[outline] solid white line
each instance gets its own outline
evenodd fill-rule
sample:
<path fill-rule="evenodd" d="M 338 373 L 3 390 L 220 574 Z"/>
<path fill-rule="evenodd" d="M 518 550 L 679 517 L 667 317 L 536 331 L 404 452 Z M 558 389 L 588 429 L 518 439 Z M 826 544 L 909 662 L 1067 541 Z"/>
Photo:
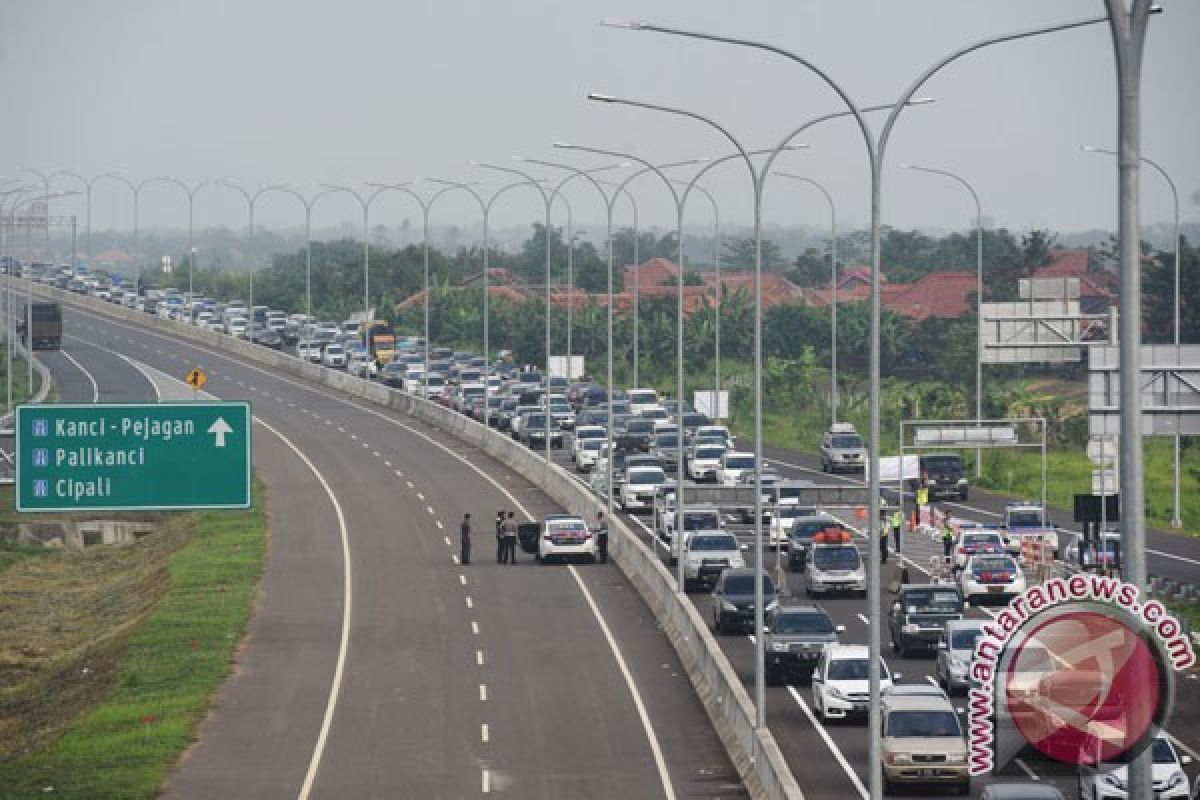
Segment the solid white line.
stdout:
<path fill-rule="evenodd" d="M 481 741 L 486 744 L 489 740 L 489 728 L 487 723 L 481 723 Z"/>
<path fill-rule="evenodd" d="M 1014 761 L 1027 775 L 1031 779 L 1035 781 L 1040 781 L 1039 776 L 1019 758 L 1015 758 Z"/>
<path fill-rule="evenodd" d="M 860 620 L 865 624 L 869 624 L 869 620 L 864 614 L 860 613 L 856 614 Z"/>
<path fill-rule="evenodd" d="M 156 402 L 161 402 L 162 398 L 158 385 L 154 378 L 148 373 L 141 363 L 136 361 L 121 353 L 112 350 L 114 355 L 122 359 L 139 372 L 150 384 L 154 390 L 155 394 Z"/>
<path fill-rule="evenodd" d="M 92 385 L 93 393 L 92 403 L 99 403 L 99 391 L 97 382 L 90 372 L 81 365 L 77 360 L 64 350 L 60 350 L 63 356 L 73 364 L 78 370 L 84 374 Z"/>
<path fill-rule="evenodd" d="M 851 783 L 863 800 L 869 800 L 869 795 L 862 783 L 824 727 L 820 723 L 800 694 L 794 686 L 788 685 L 788 690 L 795 701 L 800 707 L 833 755 L 836 761 L 840 764 Z"/>
<path fill-rule="evenodd" d="M 482 666 L 484 663 L 484 652 L 481 650 L 476 650 L 476 657 L 477 665 Z"/>
<path fill-rule="evenodd" d="M 597 605 L 573 564 L 569 565 L 568 570 L 575 579 L 605 637 L 608 642 L 631 694 L 649 743 L 658 771 L 665 797 L 669 800 L 674 800 L 675 794 L 665 760 L 652 724 L 632 675 L 624 659 L 620 649 Z"/>
<path fill-rule="evenodd" d="M 1165 734 L 1177 748 L 1182 750 L 1193 758 L 1194 761 L 1200 761 L 1200 753 L 1185 744 L 1173 735 L 1169 733 Z"/>
<path fill-rule="evenodd" d="M 487 702 L 487 688 L 486 684 L 479 684 L 479 697 L 481 702 Z"/>
<path fill-rule="evenodd" d="M 333 678 L 321 726 L 303 783 L 297 800 L 307 800 L 312 789 L 325 747 L 340 693 L 348 649 L 348 642 L 352 616 L 353 580 L 349 540 L 344 514 L 336 496 L 325 478 L 304 452 L 274 428 L 256 417 L 256 421 L 282 441 L 309 469 L 323 488 L 333 507 L 337 518 L 341 540 L 343 564 L 343 611 L 339 647 Z"/>

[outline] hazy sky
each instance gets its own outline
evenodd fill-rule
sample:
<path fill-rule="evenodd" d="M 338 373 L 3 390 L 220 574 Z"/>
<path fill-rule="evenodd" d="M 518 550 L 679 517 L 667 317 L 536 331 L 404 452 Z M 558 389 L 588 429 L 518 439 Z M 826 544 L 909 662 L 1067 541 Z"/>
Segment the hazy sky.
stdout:
<path fill-rule="evenodd" d="M 169 174 L 190 181 L 229 177 L 251 188 L 288 182 L 307 191 L 321 183 L 401 182 L 423 176 L 483 181 L 487 191 L 505 180 L 469 165 L 471 159 L 509 165 L 514 153 L 594 167 L 606 160 L 551 149 L 556 140 L 630 151 L 657 163 L 731 151 L 716 131 L 688 119 L 585 100 L 589 90 L 685 108 L 713 117 L 749 147 L 765 147 L 813 116 L 842 109 L 836 97 L 803 68 L 760 51 L 599 26 L 600 18 L 635 18 L 770 42 L 804 55 L 830 72 L 863 105 L 892 102 L 922 68 L 959 46 L 998 33 L 1103 14 L 1103 0 L 607 0 L 392 0 L 198 0 L 8 1 L 0 5 L 0 94 L 5 100 L 0 174 L 15 176 L 21 166 L 75 169 L 88 176 L 115 169 L 135 180 Z M 1108 27 L 1100 25 L 993 47 L 950 66 L 921 91 L 938 102 L 904 112 L 887 154 L 883 219 L 892 226 L 962 228 L 974 213 L 965 191 L 948 180 L 897 168 L 902 161 L 957 171 L 974 184 L 993 223 L 1016 228 L 1043 226 L 1066 231 L 1114 227 L 1116 172 L 1113 158 L 1079 152 L 1083 142 L 1112 148 L 1115 138 L 1114 68 Z M 1143 81 L 1143 152 L 1167 167 L 1180 187 L 1184 220 L 1200 218 L 1200 46 L 1200 1 L 1161 0 L 1166 12 L 1151 22 Z M 864 225 L 869 211 L 863 142 L 851 124 L 837 120 L 803 136 L 812 149 L 782 157 L 780 166 L 826 183 L 846 225 Z M 767 192 L 765 215 L 770 222 L 824 224 L 828 213 L 813 189 L 779 178 Z M 748 224 L 751 198 L 744 168 L 734 163 L 714 171 L 707 185 L 719 197 L 724 224 Z M 142 226 L 186 224 L 186 207 L 179 189 L 159 182 L 141 192 Z M 196 225 L 245 225 L 246 203 L 229 189 L 205 188 L 197 195 Z M 106 179 L 96 185 L 93 214 L 96 229 L 133 227 L 129 189 Z M 493 223 L 503 226 L 542 217 L 540 198 L 519 190 L 497 203 Z M 644 223 L 674 224 L 663 186 L 644 177 L 635 185 Z M 268 226 L 293 226 L 304 219 L 294 198 L 270 193 L 259 202 L 258 219 Z M 1143 223 L 1170 220 L 1170 194 L 1157 175 L 1144 174 Z M 392 225 L 420 218 L 412 202 L 391 192 L 372 207 L 372 221 Z M 461 196 L 448 196 L 435 207 L 434 224 L 474 223 L 479 213 Z M 317 204 L 315 226 L 361 218 L 353 199 L 335 196 Z M 581 222 L 603 222 L 597 197 L 581 183 L 569 194 Z M 57 201 L 55 212 L 84 214 L 81 198 Z M 689 210 L 689 223 L 710 219 L 706 203 Z"/>

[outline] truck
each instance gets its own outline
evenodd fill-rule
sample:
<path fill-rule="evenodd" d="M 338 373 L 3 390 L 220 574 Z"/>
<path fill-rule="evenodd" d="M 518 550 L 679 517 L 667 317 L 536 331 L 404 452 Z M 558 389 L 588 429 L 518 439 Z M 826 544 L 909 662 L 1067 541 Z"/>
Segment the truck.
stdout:
<path fill-rule="evenodd" d="M 377 365 L 381 368 L 392 361 L 396 353 L 396 335 L 394 329 L 385 320 L 370 320 L 363 324 L 360 330 L 363 343 L 371 357 L 376 361 Z"/>
<path fill-rule="evenodd" d="M 54 302 L 35 302 L 31 304 L 22 306 L 22 318 L 18 321 L 17 330 L 26 346 L 35 349 L 57 350 L 61 348 L 62 326 L 62 315 L 60 303 Z"/>
<path fill-rule="evenodd" d="M 1009 502 L 1005 507 L 1002 526 L 1008 551 L 1020 559 L 1022 552 L 1022 541 L 1035 541 L 1050 546 L 1054 559 L 1059 556 L 1058 530 L 1041 504 L 1033 501 Z"/>

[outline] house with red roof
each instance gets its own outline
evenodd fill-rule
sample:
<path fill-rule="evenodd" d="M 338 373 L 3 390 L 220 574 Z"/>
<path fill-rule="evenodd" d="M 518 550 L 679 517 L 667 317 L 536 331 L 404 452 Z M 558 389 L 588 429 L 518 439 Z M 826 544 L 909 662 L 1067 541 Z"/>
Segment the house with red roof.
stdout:
<path fill-rule="evenodd" d="M 1033 275 L 1034 279 L 1065 278 L 1077 278 L 1079 282 L 1079 296 L 1080 310 L 1086 313 L 1101 313 L 1111 306 L 1116 304 L 1119 296 L 1119 276 L 1114 272 L 1107 270 L 1089 270 L 1089 253 L 1086 249 L 1064 250 L 1053 251 L 1051 263 L 1035 270 Z"/>

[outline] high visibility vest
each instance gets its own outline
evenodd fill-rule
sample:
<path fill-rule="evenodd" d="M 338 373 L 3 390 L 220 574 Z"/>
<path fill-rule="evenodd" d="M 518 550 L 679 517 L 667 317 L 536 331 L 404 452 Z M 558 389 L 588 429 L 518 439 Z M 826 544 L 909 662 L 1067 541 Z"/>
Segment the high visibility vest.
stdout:
<path fill-rule="evenodd" d="M 898 510 L 892 513 L 891 523 L 893 528 L 900 528 L 903 523 L 903 517 L 900 511 Z"/>
<path fill-rule="evenodd" d="M 954 530 L 949 525 L 943 526 L 942 535 L 943 540 L 953 540 L 955 535 Z"/>
<path fill-rule="evenodd" d="M 921 506 L 928 505 L 929 500 L 928 495 L 928 488 L 919 488 L 916 493 L 916 503 Z"/>

